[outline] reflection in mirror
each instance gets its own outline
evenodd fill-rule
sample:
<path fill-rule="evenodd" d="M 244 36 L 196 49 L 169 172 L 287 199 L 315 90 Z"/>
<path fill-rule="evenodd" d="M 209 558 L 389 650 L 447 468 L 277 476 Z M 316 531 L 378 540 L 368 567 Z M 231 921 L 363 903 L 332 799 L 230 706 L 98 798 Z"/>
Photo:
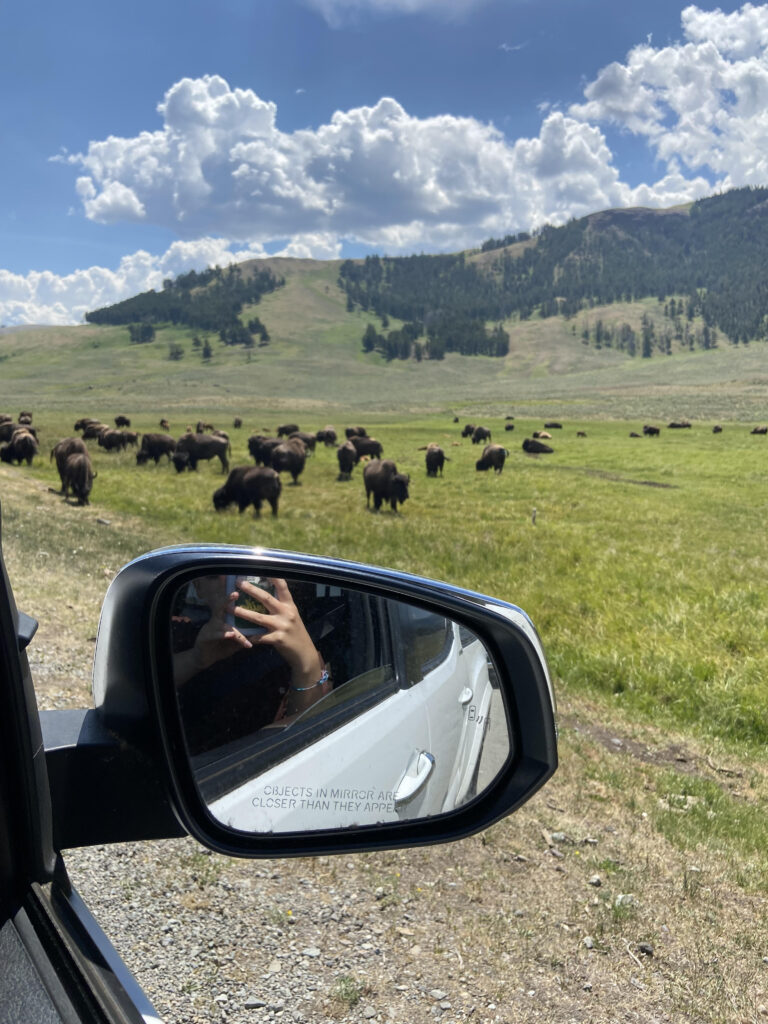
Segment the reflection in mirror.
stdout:
<path fill-rule="evenodd" d="M 512 753 L 512 732 L 489 652 L 470 630 L 424 607 L 318 581 L 271 579 L 250 575 L 206 575 L 180 586 L 172 602 L 171 640 L 175 686 L 181 723 L 196 784 L 212 816 L 226 826 L 250 833 L 278 833 L 339 828 L 421 818 L 454 810 L 475 797 L 492 782 Z"/>

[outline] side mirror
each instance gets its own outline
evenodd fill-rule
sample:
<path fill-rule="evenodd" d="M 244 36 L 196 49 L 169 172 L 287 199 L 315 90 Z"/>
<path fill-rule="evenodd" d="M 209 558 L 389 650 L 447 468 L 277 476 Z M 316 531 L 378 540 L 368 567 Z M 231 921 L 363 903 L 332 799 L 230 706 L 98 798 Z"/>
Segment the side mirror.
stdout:
<path fill-rule="evenodd" d="M 557 761 L 553 693 L 539 638 L 520 608 L 444 584 L 384 569 L 278 551 L 225 547 L 165 548 L 129 563 L 113 581 L 102 610 L 94 667 L 95 712 L 106 732 L 142 749 L 142 761 L 155 757 L 174 813 L 185 829 L 214 850 L 245 856 L 287 856 L 404 846 L 452 840 L 484 828 L 528 799 L 554 772 Z"/>

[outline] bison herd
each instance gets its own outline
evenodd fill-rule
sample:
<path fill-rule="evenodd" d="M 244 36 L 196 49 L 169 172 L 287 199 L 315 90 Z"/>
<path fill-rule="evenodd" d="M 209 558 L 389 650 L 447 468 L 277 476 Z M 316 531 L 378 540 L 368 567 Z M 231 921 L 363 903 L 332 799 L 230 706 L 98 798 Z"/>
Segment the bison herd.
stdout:
<path fill-rule="evenodd" d="M 384 445 L 361 426 L 346 427 L 341 443 L 334 427 L 329 424 L 313 433 L 301 430 L 298 423 L 281 423 L 273 433 L 265 431 L 252 434 L 247 440 L 247 450 L 254 463 L 230 468 L 231 443 L 229 433 L 202 419 L 176 439 L 171 434 L 168 419 L 159 420 L 160 432 L 138 433 L 126 415 L 114 416 L 114 427 L 86 416 L 76 421 L 73 428 L 81 434 L 59 440 L 51 450 L 50 459 L 55 461 L 61 484 L 59 492 L 66 500 L 71 496 L 80 505 L 88 505 L 95 476 L 87 441 L 94 441 L 106 452 L 122 452 L 135 447 L 137 467 L 152 461 L 157 467 L 164 458 L 179 474 L 196 471 L 200 462 L 218 460 L 227 481 L 213 492 L 213 507 L 218 511 L 235 504 L 241 513 L 250 505 L 258 517 L 265 502 L 276 517 L 284 479 L 289 476 L 293 487 L 298 485 L 308 459 L 315 454 L 318 444 L 335 451 L 338 468 L 337 481 L 349 481 L 357 464 L 364 463 L 362 475 L 367 507 L 379 511 L 386 502 L 395 514 L 409 497 L 410 475 L 399 471 L 393 459 L 384 457 Z M 15 421 L 8 415 L 0 415 L 0 462 L 30 465 L 39 452 L 38 436 L 30 412 L 23 410 Z M 474 468 L 500 475 L 511 452 L 503 445 L 493 442 L 491 427 L 468 422 L 459 433 L 461 438 L 484 446 Z M 524 453 L 535 456 L 553 454 L 551 430 L 563 431 L 562 422 L 548 421 L 520 444 Z M 427 477 L 442 478 L 446 463 L 451 461 L 441 444 L 432 441 L 418 448 L 423 452 Z M 660 437 L 661 427 L 645 423 L 641 433 L 632 430 L 630 437 Z M 668 429 L 691 429 L 691 423 L 685 418 L 670 421 Z M 508 416 L 504 424 L 505 434 L 515 430 L 514 417 Z M 751 434 L 768 435 L 768 426 L 755 426 Z M 244 421 L 235 416 L 232 427 L 240 430 Z M 720 424 L 713 426 L 713 433 L 723 433 Z M 586 431 L 578 430 L 575 436 L 586 439 Z"/>

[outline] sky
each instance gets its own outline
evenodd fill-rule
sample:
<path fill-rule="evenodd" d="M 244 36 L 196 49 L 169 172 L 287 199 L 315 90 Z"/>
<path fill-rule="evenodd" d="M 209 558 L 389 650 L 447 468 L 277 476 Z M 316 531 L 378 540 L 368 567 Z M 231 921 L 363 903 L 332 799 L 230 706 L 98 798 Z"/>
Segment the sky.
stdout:
<path fill-rule="evenodd" d="M 74 0 L 61 5 L 5 4 L 0 12 L 0 32 L 7 43 L 0 69 L 0 325 L 81 323 L 85 312 L 152 288 L 181 272 L 266 255 L 327 258 L 458 251 L 497 237 L 617 206 L 671 206 L 743 185 L 768 185 L 768 4 L 678 4 L 671 0 L 342 0 L 136 0 L 128 7 L 95 0 Z"/>

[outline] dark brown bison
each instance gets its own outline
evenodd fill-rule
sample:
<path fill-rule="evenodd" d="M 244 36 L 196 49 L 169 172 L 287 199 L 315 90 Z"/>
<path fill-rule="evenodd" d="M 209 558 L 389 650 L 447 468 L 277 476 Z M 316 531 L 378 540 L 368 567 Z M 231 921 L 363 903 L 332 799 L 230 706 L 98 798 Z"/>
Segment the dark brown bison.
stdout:
<path fill-rule="evenodd" d="M 14 421 L 12 415 L 8 414 L 0 414 L 0 423 L 5 423 Z"/>
<path fill-rule="evenodd" d="M 237 416 L 233 418 L 233 428 L 238 429 L 242 428 L 243 422 L 241 417 Z"/>
<path fill-rule="evenodd" d="M 30 467 L 34 457 L 40 452 L 37 440 L 30 431 L 23 427 L 19 427 L 14 432 L 9 441 L 0 448 L 0 460 L 6 463 L 16 463 L 20 465 L 24 460 Z"/>
<path fill-rule="evenodd" d="M 18 423 L 21 425 L 28 426 L 32 424 L 33 417 L 31 412 L 27 411 L 23 411 L 19 413 L 18 419 Z"/>
<path fill-rule="evenodd" d="M 712 432 L 718 434 L 723 432 L 723 428 L 721 425 L 717 424 L 712 427 Z"/>
<path fill-rule="evenodd" d="M 526 452 L 532 454 L 538 454 L 553 453 L 554 449 L 540 440 L 526 438 L 522 444 L 522 449 Z"/>
<path fill-rule="evenodd" d="M 515 424 L 509 422 L 505 424 L 505 431 L 509 432 L 514 430 L 515 428 Z"/>
<path fill-rule="evenodd" d="M 273 516 L 278 515 L 278 502 L 282 487 L 278 473 L 273 468 L 249 465 L 232 468 L 225 484 L 214 492 L 213 497 L 214 508 L 218 511 L 228 508 L 230 504 L 236 503 L 241 514 L 249 504 L 253 504 L 255 517 L 260 516 L 262 502 L 267 501 L 271 507 Z"/>
<path fill-rule="evenodd" d="M 62 487 L 64 498 L 67 499 L 71 490 L 79 505 L 88 505 L 93 482 L 96 475 L 93 469 L 88 453 L 75 452 L 67 456 L 64 465 L 62 479 Z"/>
<path fill-rule="evenodd" d="M 289 440 L 295 438 L 296 438 L 302 441 L 308 454 L 314 452 L 316 446 L 317 438 L 316 434 L 303 431 L 296 431 L 289 435 Z"/>
<path fill-rule="evenodd" d="M 660 436 L 660 428 L 652 425 L 645 424 L 642 429 L 643 435 L 648 436 Z"/>
<path fill-rule="evenodd" d="M 638 433 L 633 431 L 634 432 L 630 432 L 629 437 L 632 438 L 640 438 L 642 435 Z"/>
<path fill-rule="evenodd" d="M 668 429 L 690 429 L 692 425 L 691 422 L 686 419 L 681 420 L 673 421 L 668 424 Z"/>
<path fill-rule="evenodd" d="M 491 442 L 491 430 L 486 427 L 478 425 L 473 431 L 471 437 L 472 444 L 478 444 L 484 442 Z"/>
<path fill-rule="evenodd" d="M 82 435 L 83 439 L 87 440 L 92 439 L 96 439 L 104 432 L 111 429 L 109 426 L 98 421 L 92 421 L 83 428 Z"/>
<path fill-rule="evenodd" d="M 327 447 L 331 447 L 336 446 L 338 438 L 334 427 L 329 425 L 316 432 L 316 438 L 318 442 L 323 444 Z"/>
<path fill-rule="evenodd" d="M 302 442 L 298 439 L 290 439 L 275 447 L 272 451 L 272 468 L 278 472 L 288 472 L 291 476 L 294 485 L 298 485 L 298 477 L 304 470 L 306 459 L 306 450 Z"/>
<path fill-rule="evenodd" d="M 216 430 L 213 424 L 205 421 L 200 420 L 196 422 L 195 433 L 212 433 Z"/>
<path fill-rule="evenodd" d="M 131 422 L 130 418 L 124 415 L 120 414 L 115 417 L 114 420 L 116 427 L 121 428 L 127 428 L 131 426 Z"/>
<path fill-rule="evenodd" d="M 587 437 L 587 433 L 583 430 L 579 430 L 578 432 L 577 430 L 576 436 L 581 438 L 585 438 Z"/>
<path fill-rule="evenodd" d="M 441 446 L 436 443 L 430 443 L 426 448 L 425 460 L 427 476 L 436 477 L 443 474 L 444 462 L 449 461 Z"/>
<path fill-rule="evenodd" d="M 353 426 L 345 428 L 345 435 L 348 440 L 354 437 L 368 437 L 366 428 L 359 426 Z"/>
<path fill-rule="evenodd" d="M 483 450 L 481 458 L 476 463 L 476 470 L 481 471 L 494 470 L 497 475 L 502 473 L 506 458 L 509 453 L 507 449 L 497 444 L 487 444 Z"/>
<path fill-rule="evenodd" d="M 366 504 L 369 508 L 371 495 L 373 495 L 375 511 L 379 511 L 384 500 L 389 501 L 393 512 L 397 512 L 397 505 L 405 502 L 409 496 L 408 487 L 410 480 L 409 476 L 398 472 L 395 461 L 374 459 L 364 467 L 363 475 L 366 492 Z"/>
<path fill-rule="evenodd" d="M 756 426 L 749 432 L 753 435 L 764 435 L 768 434 L 768 426 Z"/>
<path fill-rule="evenodd" d="M 120 451 L 124 450 L 126 443 L 123 431 L 115 429 L 107 429 L 98 434 L 98 445 L 108 451 Z"/>
<path fill-rule="evenodd" d="M 380 459 L 383 453 L 383 446 L 377 439 L 370 437 L 353 436 L 349 439 L 356 449 L 359 458 L 367 456 L 371 458 Z"/>
<path fill-rule="evenodd" d="M 169 435 L 160 433 L 151 433 L 142 435 L 141 446 L 136 456 L 137 465 L 142 465 L 152 458 L 157 466 L 161 457 L 166 456 L 170 462 L 176 449 L 176 440 Z"/>
<path fill-rule="evenodd" d="M 182 472 L 186 469 L 196 471 L 198 462 L 218 458 L 222 466 L 222 472 L 228 472 L 229 468 L 228 454 L 229 442 L 224 438 L 202 433 L 184 434 L 176 443 L 176 449 L 171 459 L 178 472 Z"/>
<path fill-rule="evenodd" d="M 294 423 L 289 423 L 278 426 L 276 433 L 279 438 L 285 437 L 289 437 L 290 435 L 299 431 L 299 425 Z"/>
<path fill-rule="evenodd" d="M 122 432 L 125 444 L 125 447 L 138 447 L 140 433 L 137 431 L 127 430 L 123 429 Z"/>
<path fill-rule="evenodd" d="M 464 427 L 461 433 L 461 438 L 468 437 L 472 437 L 477 425 L 473 424 L 467 423 Z"/>
<path fill-rule="evenodd" d="M 548 430 L 555 429 L 562 429 L 562 423 L 555 421 L 551 421 L 546 423 L 545 421 L 544 428 Z"/>
<path fill-rule="evenodd" d="M 0 443 L 10 441 L 16 430 L 25 430 L 37 440 L 37 429 L 29 425 L 25 425 L 12 421 L 5 421 L 0 424 Z"/>
<path fill-rule="evenodd" d="M 272 450 L 283 442 L 280 438 L 272 437 L 268 437 L 262 434 L 249 436 L 248 443 L 248 449 L 250 454 L 256 463 L 266 466 L 270 466 L 272 461 Z"/>
<path fill-rule="evenodd" d="M 163 431 L 170 432 L 170 423 L 166 418 L 162 418 L 159 423 L 160 429 Z"/>
<path fill-rule="evenodd" d="M 82 431 L 88 424 L 99 422 L 93 418 L 89 417 L 82 417 L 75 422 L 73 429 L 77 431 Z"/>
<path fill-rule="evenodd" d="M 73 454 L 88 454 L 88 449 L 81 437 L 70 437 L 61 440 L 51 449 L 50 459 L 55 459 L 57 468 L 61 482 L 61 489 L 59 493 L 64 490 L 64 468 L 68 457 Z"/>
<path fill-rule="evenodd" d="M 349 480 L 354 467 L 359 461 L 360 457 L 354 445 L 349 439 L 342 444 L 338 446 L 336 451 L 339 468 L 338 480 Z"/>

